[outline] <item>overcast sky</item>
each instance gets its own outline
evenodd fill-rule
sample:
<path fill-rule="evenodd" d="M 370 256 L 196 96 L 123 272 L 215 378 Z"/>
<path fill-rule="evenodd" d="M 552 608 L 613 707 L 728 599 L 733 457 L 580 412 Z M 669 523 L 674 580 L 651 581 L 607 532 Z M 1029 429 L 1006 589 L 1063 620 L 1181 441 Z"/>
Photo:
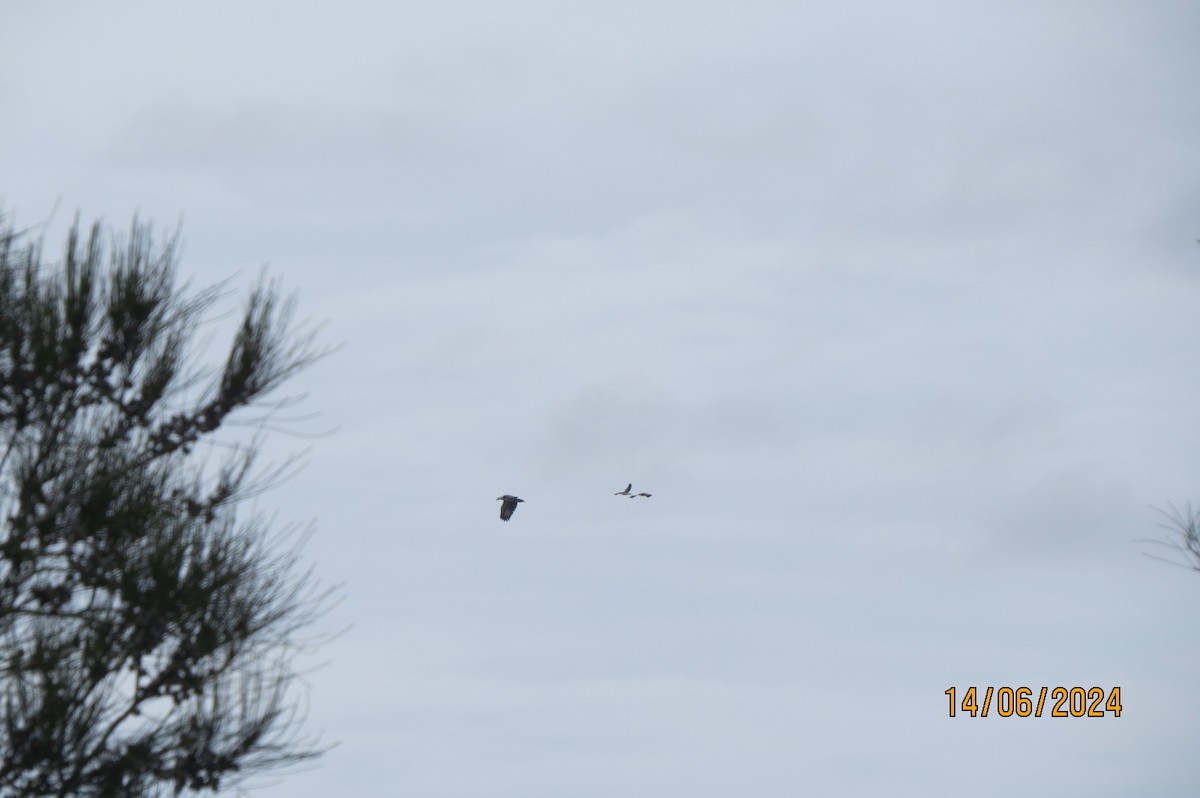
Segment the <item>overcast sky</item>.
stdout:
<path fill-rule="evenodd" d="M 345 582 L 345 598 L 320 628 L 352 627 L 310 659 L 308 728 L 341 745 L 303 773 L 251 781 L 256 797 L 552 798 L 784 796 L 1196 796 L 1194 754 L 1200 731 L 1200 574 L 1148 558 L 1162 508 L 1200 501 L 1200 180 L 1200 5 L 1184 0 L 963 2 L 324 2 L 9 2 L 0 3 L 0 206 L 19 228 L 40 224 L 51 256 L 75 214 L 125 230 L 134 214 L 183 235 L 182 274 L 202 286 L 230 277 L 243 292 L 266 263 L 338 352 L 291 383 L 315 418 L 270 443 L 278 456 L 311 446 L 306 469 L 257 504 L 317 528 L 305 552 L 327 583 Z M 947 687 L 1121 687 L 1121 718 L 947 718 Z M 526 499 L 506 525 L 493 498 L 508 492 Z M 652 499 L 612 496 L 630 481 Z"/>

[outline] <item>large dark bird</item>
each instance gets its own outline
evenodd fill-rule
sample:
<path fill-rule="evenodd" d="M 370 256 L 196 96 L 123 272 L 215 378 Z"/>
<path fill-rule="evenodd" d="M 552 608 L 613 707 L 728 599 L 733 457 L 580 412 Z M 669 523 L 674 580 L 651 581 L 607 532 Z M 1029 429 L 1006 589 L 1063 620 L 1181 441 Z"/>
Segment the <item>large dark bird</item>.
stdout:
<path fill-rule="evenodd" d="M 624 495 L 628 496 L 631 492 L 632 485 L 631 483 L 622 491 L 614 493 L 614 495 Z"/>
<path fill-rule="evenodd" d="M 525 501 L 517 497 L 507 494 L 496 498 L 502 502 L 500 513 L 500 519 L 506 522 L 509 521 L 517 507 L 517 504 Z"/>

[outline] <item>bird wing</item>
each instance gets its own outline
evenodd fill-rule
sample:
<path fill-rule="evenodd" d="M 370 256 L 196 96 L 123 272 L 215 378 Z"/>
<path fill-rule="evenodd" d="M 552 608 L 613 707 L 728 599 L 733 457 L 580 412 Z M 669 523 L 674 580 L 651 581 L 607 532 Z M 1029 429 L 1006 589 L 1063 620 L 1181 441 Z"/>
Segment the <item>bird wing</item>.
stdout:
<path fill-rule="evenodd" d="M 632 485 L 633 484 L 629 483 L 626 488 L 622 491 L 616 493 L 613 495 L 628 495 L 631 491 Z"/>
<path fill-rule="evenodd" d="M 517 501 L 512 497 L 503 497 L 502 504 L 500 511 L 500 519 L 507 522 L 511 517 L 517 506 Z"/>

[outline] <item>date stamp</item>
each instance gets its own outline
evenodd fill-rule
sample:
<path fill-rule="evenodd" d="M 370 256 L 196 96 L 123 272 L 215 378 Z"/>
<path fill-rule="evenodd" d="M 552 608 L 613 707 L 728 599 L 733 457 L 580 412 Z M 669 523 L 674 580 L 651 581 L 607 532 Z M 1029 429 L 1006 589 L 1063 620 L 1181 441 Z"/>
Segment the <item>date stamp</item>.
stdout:
<path fill-rule="evenodd" d="M 993 687 L 979 688 L 972 686 L 965 689 L 960 698 L 956 687 L 951 687 L 945 691 L 949 701 L 949 717 L 954 718 L 960 713 L 974 717 L 987 717 L 990 711 L 1003 717 L 1041 717 L 1048 708 L 1048 717 L 1120 717 L 1122 709 L 1120 686 L 1114 687 L 1106 692 L 1102 687 L 1041 687 L 1036 693 L 1029 687 Z"/>

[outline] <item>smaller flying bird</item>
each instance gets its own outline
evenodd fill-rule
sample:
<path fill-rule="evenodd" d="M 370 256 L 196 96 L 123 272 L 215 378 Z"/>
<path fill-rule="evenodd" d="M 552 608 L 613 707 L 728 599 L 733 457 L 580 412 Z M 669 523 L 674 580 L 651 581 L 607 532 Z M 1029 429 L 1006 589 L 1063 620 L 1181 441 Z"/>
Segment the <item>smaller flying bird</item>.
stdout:
<path fill-rule="evenodd" d="M 630 482 L 624 490 L 620 492 L 614 493 L 614 495 L 627 495 L 625 496 L 631 495 L 632 484 Z"/>
<path fill-rule="evenodd" d="M 631 498 L 638 497 L 646 497 L 648 498 L 652 496 L 652 494 L 651 494 L 643 492 L 631 496 Z"/>
<path fill-rule="evenodd" d="M 500 519 L 506 522 L 511 518 L 516 508 L 518 503 L 525 501 L 515 496 L 506 494 L 496 499 L 502 501 L 500 512 Z"/>

